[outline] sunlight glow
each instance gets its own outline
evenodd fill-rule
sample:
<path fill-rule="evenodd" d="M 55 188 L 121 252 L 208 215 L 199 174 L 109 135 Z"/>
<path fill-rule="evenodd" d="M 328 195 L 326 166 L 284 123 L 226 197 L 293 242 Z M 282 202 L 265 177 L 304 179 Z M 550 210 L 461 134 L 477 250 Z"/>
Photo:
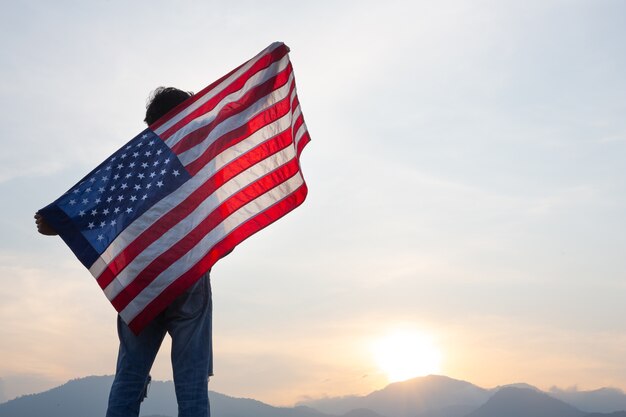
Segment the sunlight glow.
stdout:
<path fill-rule="evenodd" d="M 400 331 L 396 331 L 384 337 L 376 342 L 373 347 L 373 353 L 376 361 L 381 370 L 386 374 L 389 381 L 394 382 L 401 381 L 415 377 L 440 373 L 441 354 L 439 350 L 433 343 L 432 339 L 427 336 L 416 332 Z"/>

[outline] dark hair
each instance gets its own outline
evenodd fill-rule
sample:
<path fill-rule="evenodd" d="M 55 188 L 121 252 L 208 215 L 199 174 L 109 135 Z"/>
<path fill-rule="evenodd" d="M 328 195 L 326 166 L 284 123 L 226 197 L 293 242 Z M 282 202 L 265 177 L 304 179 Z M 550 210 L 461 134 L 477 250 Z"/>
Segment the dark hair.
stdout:
<path fill-rule="evenodd" d="M 146 106 L 146 113 L 144 121 L 149 125 L 153 124 L 155 122 L 169 111 L 193 95 L 193 92 L 182 91 L 182 90 L 172 87 L 158 87 L 149 96 Z"/>

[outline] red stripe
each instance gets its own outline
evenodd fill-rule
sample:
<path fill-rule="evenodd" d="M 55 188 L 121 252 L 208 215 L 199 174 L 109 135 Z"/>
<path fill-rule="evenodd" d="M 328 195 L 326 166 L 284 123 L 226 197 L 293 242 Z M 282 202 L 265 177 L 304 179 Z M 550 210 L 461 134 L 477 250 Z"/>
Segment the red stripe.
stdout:
<path fill-rule="evenodd" d="M 181 128 L 199 116 L 213 110 L 218 103 L 225 97 L 241 89 L 252 76 L 268 67 L 273 63 L 280 60 L 289 52 L 284 44 L 276 49 L 258 59 L 249 69 L 213 97 L 170 127 L 160 135 L 164 140 L 168 138 Z M 220 83 L 213 83 L 212 85 L 202 90 L 193 101 L 185 102 L 185 107 L 190 105 L 215 88 Z M 176 109 L 172 113 L 169 118 L 174 116 L 184 109 Z M 221 78 L 222 82 L 227 76 Z M 234 71 L 228 74 L 231 75 Z"/>
<path fill-rule="evenodd" d="M 255 181 L 227 199 L 210 214 L 182 239 L 156 258 L 142 271 L 136 277 L 130 284 L 111 301 L 113 305 L 118 311 L 122 310 L 161 273 L 191 250 L 209 233 L 225 219 L 242 207 L 297 174 L 299 170 L 298 160 L 294 159 Z"/>
<path fill-rule="evenodd" d="M 224 149 L 232 146 L 244 140 L 255 132 L 279 119 L 289 112 L 289 107 L 288 98 L 278 102 L 271 107 L 260 113 L 238 128 L 231 131 L 223 135 L 213 143 L 195 160 L 184 166 L 192 176 L 198 172 Z"/>
<path fill-rule="evenodd" d="M 306 183 L 301 185 L 297 190 L 271 207 L 241 225 L 216 245 L 196 264 L 172 283 L 128 324 L 131 329 L 136 335 L 161 312 L 166 308 L 180 295 L 194 283 L 222 257 L 245 239 L 264 228 L 285 215 L 300 205 L 305 200 L 307 193 Z"/>
<path fill-rule="evenodd" d="M 196 102 L 198 100 L 207 92 L 214 88 L 237 71 L 243 66 L 248 62 L 246 62 L 231 71 L 196 94 L 187 99 L 169 111 L 151 125 L 149 127 L 152 131 L 156 130 L 185 108 Z"/>
<path fill-rule="evenodd" d="M 300 114 L 298 118 L 293 123 L 293 129 L 294 137 L 298 130 L 300 127 L 304 122 L 304 120 L 302 114 Z"/>
<path fill-rule="evenodd" d="M 204 200 L 225 183 L 240 173 L 271 155 L 283 149 L 292 143 L 292 136 L 289 129 L 269 139 L 255 148 L 239 157 L 226 165 L 216 173 L 178 205 L 160 218 L 145 230 L 112 260 L 96 280 L 102 289 L 106 288 L 123 269 L 158 238 L 196 209 Z"/>
<path fill-rule="evenodd" d="M 299 158 L 301 153 L 304 148 L 310 141 L 310 137 L 308 131 L 304 133 L 297 145 L 297 150 L 296 148 L 298 160 Z"/>
<path fill-rule="evenodd" d="M 286 84 L 292 71 L 291 65 L 288 65 L 285 69 L 268 80 L 250 90 L 243 96 L 239 100 L 230 102 L 223 107 L 213 121 L 189 133 L 175 144 L 171 148 L 174 153 L 179 154 L 192 148 L 205 140 L 213 129 L 225 120 L 247 110 L 250 106 L 279 88 Z"/>

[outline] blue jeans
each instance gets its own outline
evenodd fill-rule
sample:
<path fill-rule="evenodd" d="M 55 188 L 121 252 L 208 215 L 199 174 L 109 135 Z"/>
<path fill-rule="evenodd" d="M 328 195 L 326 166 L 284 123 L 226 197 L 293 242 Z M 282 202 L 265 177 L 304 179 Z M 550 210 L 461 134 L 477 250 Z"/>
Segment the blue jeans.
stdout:
<path fill-rule="evenodd" d="M 145 398 L 150 377 L 149 373 L 158 351 L 166 333 L 170 334 L 172 341 L 171 357 L 175 389 L 178 405 L 179 417 L 206 417 L 210 416 L 208 394 L 208 378 L 212 373 L 212 340 L 211 331 L 212 305 L 209 272 L 179 297 L 138 335 L 134 334 L 118 315 L 117 327 L 120 344 L 115 377 L 111 389 L 106 417 L 135 417 L 139 415 L 140 403 Z"/>

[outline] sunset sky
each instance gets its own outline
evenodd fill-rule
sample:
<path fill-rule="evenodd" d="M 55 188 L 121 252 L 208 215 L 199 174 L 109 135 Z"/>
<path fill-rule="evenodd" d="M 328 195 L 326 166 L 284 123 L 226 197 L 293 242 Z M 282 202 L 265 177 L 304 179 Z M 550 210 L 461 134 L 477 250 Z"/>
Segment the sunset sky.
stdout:
<path fill-rule="evenodd" d="M 0 401 L 54 387 L 73 378 L 114 373 L 117 350 L 116 313 L 91 276 L 59 238 L 37 235 L 33 213 L 48 204 L 142 129 L 147 95 L 160 84 L 197 91 L 278 40 L 290 46 L 300 101 L 312 140 L 300 159 L 310 192 L 303 206 L 243 243 L 213 268 L 215 372 L 209 388 L 233 396 L 251 397 L 275 405 L 290 405 L 307 398 L 369 393 L 395 380 L 434 372 L 488 387 L 523 381 L 546 390 L 552 387 L 590 389 L 608 386 L 626 389 L 626 2 L 620 0 L 440 1 L 170 1 L 160 0 L 58 1 L 1 1 L 3 21 L 0 31 L 0 193 L 2 197 L 0 224 Z M 152 372 L 153 379 L 172 379 L 167 341 Z"/>

